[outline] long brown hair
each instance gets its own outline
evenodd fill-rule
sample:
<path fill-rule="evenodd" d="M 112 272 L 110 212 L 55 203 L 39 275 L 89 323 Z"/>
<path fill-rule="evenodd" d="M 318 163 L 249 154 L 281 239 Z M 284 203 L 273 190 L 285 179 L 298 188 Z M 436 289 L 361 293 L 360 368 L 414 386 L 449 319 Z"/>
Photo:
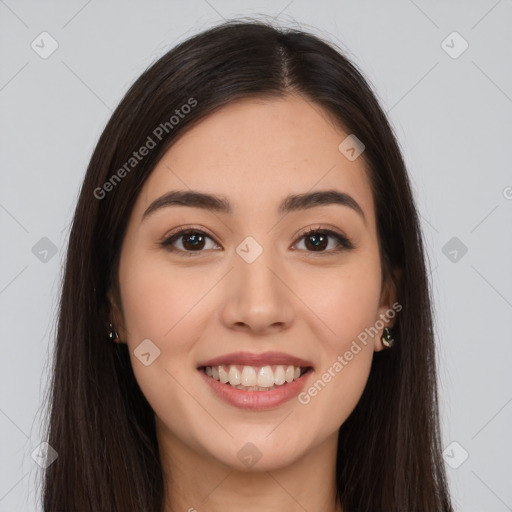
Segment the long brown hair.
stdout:
<path fill-rule="evenodd" d="M 68 511 L 162 511 L 164 482 L 155 431 L 154 413 L 139 388 L 131 367 L 127 345 L 105 342 L 109 313 L 107 294 L 111 288 L 119 295 L 117 278 L 120 249 L 132 207 L 146 179 L 172 143 L 191 126 L 233 100 L 248 97 L 282 97 L 290 93 L 299 94 L 324 108 L 338 123 L 365 143 L 365 158 L 373 190 L 383 276 L 394 279 L 393 269 L 401 274 L 396 283 L 401 310 L 393 332 L 398 343 L 391 349 L 375 353 L 367 386 L 357 406 L 339 430 L 336 478 L 339 499 L 345 512 L 406 511 L 452 511 L 441 453 L 439 426 L 432 310 L 420 225 L 403 159 L 391 128 L 368 83 L 338 47 L 302 30 L 278 28 L 258 20 L 231 20 L 180 43 L 150 66 L 133 84 L 113 114 L 97 143 L 83 182 L 70 233 L 60 303 L 52 373 L 48 399 L 49 415 L 46 436 L 59 457 L 44 471 L 42 504 L 46 512 Z M 141 160 L 131 161 L 134 151 L 147 144 L 150 135 L 155 145 Z M 171 120 L 177 109 L 183 113 L 177 122 Z"/>

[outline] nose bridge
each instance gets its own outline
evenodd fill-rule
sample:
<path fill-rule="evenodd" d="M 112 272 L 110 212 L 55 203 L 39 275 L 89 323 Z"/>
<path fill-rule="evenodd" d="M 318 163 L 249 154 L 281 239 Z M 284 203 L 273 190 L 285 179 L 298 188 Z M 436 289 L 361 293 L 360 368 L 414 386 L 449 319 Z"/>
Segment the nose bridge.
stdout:
<path fill-rule="evenodd" d="M 271 247 L 264 247 L 252 237 L 247 237 L 236 249 L 233 259 L 234 268 L 229 274 L 229 284 L 223 309 L 223 319 L 230 327 L 243 324 L 252 330 L 259 331 L 278 325 L 282 327 L 288 326 L 292 320 L 293 314 L 290 292 L 281 280 L 285 281 L 285 276 L 279 277 L 284 271 L 284 267 L 280 264 L 277 252 Z"/>

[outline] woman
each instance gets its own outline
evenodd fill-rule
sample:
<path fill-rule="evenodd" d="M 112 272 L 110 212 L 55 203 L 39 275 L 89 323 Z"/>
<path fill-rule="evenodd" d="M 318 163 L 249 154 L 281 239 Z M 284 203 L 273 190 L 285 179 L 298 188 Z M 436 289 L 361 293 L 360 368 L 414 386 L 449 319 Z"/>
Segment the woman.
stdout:
<path fill-rule="evenodd" d="M 451 511 L 440 446 L 432 315 L 419 222 L 403 160 L 389 124 L 363 76 L 336 48 L 312 35 L 297 30 L 280 30 L 260 22 L 230 21 L 190 38 L 160 58 L 130 88 L 105 128 L 89 164 L 72 224 L 62 292 L 52 387 L 48 442 L 59 454 L 44 474 L 44 511 L 227 511 L 231 510 L 386 511 Z"/>

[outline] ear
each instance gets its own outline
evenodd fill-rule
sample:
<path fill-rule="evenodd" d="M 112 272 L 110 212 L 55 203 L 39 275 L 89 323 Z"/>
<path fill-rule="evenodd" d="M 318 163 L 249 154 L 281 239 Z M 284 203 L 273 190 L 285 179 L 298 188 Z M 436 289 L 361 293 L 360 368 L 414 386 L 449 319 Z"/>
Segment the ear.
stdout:
<path fill-rule="evenodd" d="M 398 302 L 397 285 L 401 279 L 402 273 L 400 269 L 392 269 L 392 275 L 388 275 L 387 280 L 383 283 L 378 311 L 375 326 L 379 332 L 374 338 L 374 351 L 380 351 L 386 349 L 382 342 L 382 335 L 385 327 L 391 328 L 395 325 L 399 312 L 402 308 L 402 305 Z"/>
<path fill-rule="evenodd" d="M 112 324 L 113 328 L 119 336 L 119 341 L 116 343 L 126 343 L 127 338 L 124 317 L 121 306 L 118 299 L 116 299 L 115 294 L 111 288 L 107 294 L 108 303 L 109 307 L 109 320 Z M 107 329 L 111 327 L 108 325 Z"/>

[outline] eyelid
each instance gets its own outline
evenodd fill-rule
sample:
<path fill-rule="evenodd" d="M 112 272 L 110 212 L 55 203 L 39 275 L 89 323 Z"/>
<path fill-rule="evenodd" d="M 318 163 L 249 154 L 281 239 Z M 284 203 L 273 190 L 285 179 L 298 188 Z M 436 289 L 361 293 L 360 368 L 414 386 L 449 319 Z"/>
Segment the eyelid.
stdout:
<path fill-rule="evenodd" d="M 214 240 L 216 238 L 205 228 L 193 225 L 182 225 L 178 226 L 169 232 L 164 235 L 162 239 L 162 243 L 167 242 L 170 238 L 179 233 L 181 235 L 185 234 L 184 232 L 192 231 L 204 233 Z"/>

